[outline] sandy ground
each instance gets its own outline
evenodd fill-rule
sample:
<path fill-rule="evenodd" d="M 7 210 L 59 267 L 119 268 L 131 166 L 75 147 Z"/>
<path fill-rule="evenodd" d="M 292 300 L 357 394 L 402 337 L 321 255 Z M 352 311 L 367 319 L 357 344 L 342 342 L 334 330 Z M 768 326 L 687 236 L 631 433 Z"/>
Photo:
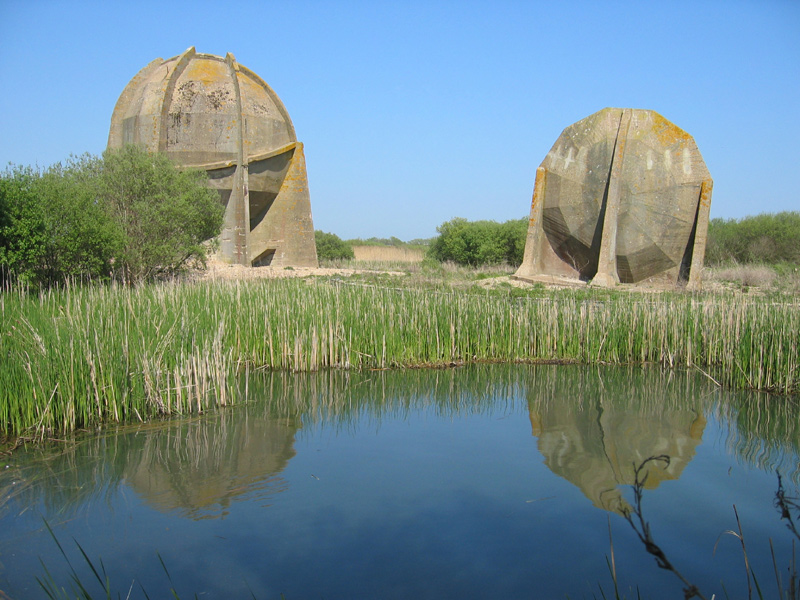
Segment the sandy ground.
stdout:
<path fill-rule="evenodd" d="M 400 277 L 406 277 L 405 273 L 398 271 L 383 271 L 335 268 L 284 267 L 248 267 L 241 265 L 233 265 L 209 258 L 206 271 L 198 271 L 196 275 L 197 279 L 210 280 L 273 279 L 284 278 L 306 278 L 320 276 L 334 276 L 347 277 L 357 274 L 374 274 L 378 273 Z M 501 276 L 477 280 L 472 284 L 485 288 L 493 288 L 504 284 L 523 289 L 536 283 L 516 279 L 510 276 Z M 584 288 L 587 284 L 556 276 L 542 279 L 539 283 L 550 289 Z M 676 289 L 672 286 L 654 285 L 632 285 L 626 284 L 615 287 L 619 291 L 632 291 L 650 293 L 655 293 Z M 714 281 L 704 280 L 703 291 L 709 292 L 720 291 L 728 287 Z"/>
<path fill-rule="evenodd" d="M 215 280 L 257 279 L 300 278 L 318 276 L 343 276 L 347 277 L 359 273 L 375 273 L 376 271 L 349 269 L 318 268 L 300 267 L 280 268 L 267 266 L 263 267 L 249 267 L 242 265 L 232 265 L 211 259 L 207 261 L 207 269 L 197 275 L 200 279 Z M 395 271 L 380 271 L 384 274 L 404 276 L 404 273 Z"/>
<path fill-rule="evenodd" d="M 536 284 L 533 282 L 525 281 L 514 278 L 510 276 L 501 276 L 476 281 L 476 285 L 486 288 L 493 288 L 499 285 L 504 284 L 519 288 L 531 287 Z M 557 277 L 553 277 L 548 279 L 550 280 L 539 282 L 549 288 L 575 288 L 584 287 L 585 284 L 564 278 Z"/>

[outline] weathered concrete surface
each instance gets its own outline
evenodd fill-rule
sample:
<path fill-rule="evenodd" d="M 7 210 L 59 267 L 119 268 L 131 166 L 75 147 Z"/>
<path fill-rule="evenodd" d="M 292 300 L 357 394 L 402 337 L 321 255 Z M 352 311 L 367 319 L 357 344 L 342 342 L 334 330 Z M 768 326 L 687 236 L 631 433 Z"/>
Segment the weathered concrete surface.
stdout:
<path fill-rule="evenodd" d="M 705 248 L 712 187 L 712 180 L 693 138 L 657 113 L 647 110 L 606 108 L 565 129 L 537 170 L 524 261 L 514 277 L 530 280 L 543 280 L 557 276 L 586 281 L 606 287 L 620 283 L 688 285 L 691 289 L 699 286 Z"/>
<path fill-rule="evenodd" d="M 295 418 L 265 418 L 262 412 L 250 418 L 223 419 L 201 426 L 189 424 L 164 428 L 159 435 L 137 436 L 136 441 L 126 448 L 124 462 L 119 463 L 128 484 L 147 505 L 161 512 L 171 513 L 195 520 L 224 518 L 233 503 L 257 490 L 265 498 L 278 494 L 286 489 L 280 474 L 296 454 L 293 444 L 301 422 Z"/>
<path fill-rule="evenodd" d="M 671 458 L 668 464 L 658 461 L 644 465 L 645 489 L 654 489 L 664 480 L 677 480 L 694 455 L 701 441 L 706 422 L 702 414 L 686 409 L 665 410 L 657 419 L 649 419 L 629 410 L 615 410 L 613 406 L 600 406 L 591 402 L 576 406 L 569 403 L 551 405 L 546 412 L 530 411 L 530 417 L 533 435 L 538 438 L 537 446 L 550 470 L 577 486 L 596 507 L 624 515 L 631 508 L 623 496 L 621 486 L 633 486 L 636 480 L 635 470 L 647 457 L 667 455 Z"/>
<path fill-rule="evenodd" d="M 631 369 L 538 368 L 531 376 L 526 389 L 531 430 L 546 466 L 555 474 L 576 485 L 596 507 L 623 515 L 631 508 L 624 496 L 624 487 L 636 484 L 636 469 L 640 467 L 645 489 L 656 489 L 664 480 L 677 480 L 694 457 L 700 444 L 707 424 L 701 402 L 693 399 L 702 397 L 706 382 L 696 378 L 661 377 L 657 370 Z M 645 462 L 648 458 L 669 455 L 669 462 L 660 460 Z"/>
<path fill-rule="evenodd" d="M 291 119 L 278 96 L 259 76 L 237 62 L 231 53 L 224 57 L 196 53 L 193 47 L 180 55 L 166 60 L 156 59 L 141 70 L 124 89 L 113 112 L 108 144 L 111 149 L 134 143 L 153 151 L 165 152 L 179 166 L 205 169 L 226 208 L 224 224 L 220 239 L 219 258 L 234 264 L 317 267 L 317 259 L 303 146 L 297 140 Z"/>

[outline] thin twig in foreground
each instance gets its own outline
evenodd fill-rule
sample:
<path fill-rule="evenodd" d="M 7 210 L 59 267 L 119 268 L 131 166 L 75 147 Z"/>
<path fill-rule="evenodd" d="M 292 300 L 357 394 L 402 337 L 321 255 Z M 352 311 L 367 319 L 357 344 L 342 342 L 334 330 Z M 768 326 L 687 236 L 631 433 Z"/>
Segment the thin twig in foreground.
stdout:
<path fill-rule="evenodd" d="M 649 462 L 665 462 L 665 468 L 669 466 L 671 460 L 668 455 L 650 456 L 638 466 L 634 465 L 635 478 L 633 487 L 634 493 L 634 507 L 626 512 L 624 516 L 644 545 L 647 552 L 655 557 L 657 565 L 661 568 L 672 572 L 684 583 L 683 591 L 685 600 L 696 597 L 707 600 L 705 596 L 674 567 L 660 547 L 653 540 L 649 524 L 644 519 L 642 509 L 643 490 L 648 476 L 646 472 L 642 475 L 643 470 Z"/>

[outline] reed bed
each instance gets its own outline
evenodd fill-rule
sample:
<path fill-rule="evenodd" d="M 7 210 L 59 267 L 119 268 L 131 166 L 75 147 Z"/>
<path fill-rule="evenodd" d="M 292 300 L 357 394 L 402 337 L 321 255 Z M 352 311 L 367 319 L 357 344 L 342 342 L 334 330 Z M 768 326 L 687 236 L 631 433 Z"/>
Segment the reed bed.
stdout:
<path fill-rule="evenodd" d="M 425 253 L 422 249 L 402 247 L 380 246 L 356 245 L 352 247 L 356 261 L 383 262 L 416 263 L 421 262 L 424 258 Z"/>
<path fill-rule="evenodd" d="M 658 363 L 671 367 L 697 367 L 724 387 L 770 390 L 784 394 L 799 394 L 798 343 L 800 336 L 800 306 L 734 296 L 663 295 L 658 297 L 620 294 L 599 299 L 565 290 L 537 298 L 486 291 L 433 292 L 429 290 L 347 285 L 344 281 L 287 279 L 177 283 L 128 289 L 117 287 L 74 287 L 33 296 L 13 291 L 0 294 L 0 432 L 8 437 L 39 436 L 162 415 L 197 413 L 232 402 L 245 391 L 236 388 L 240 372 L 255 369 L 307 371 L 329 368 L 375 369 L 482 361 L 565 361 L 585 363 Z"/>

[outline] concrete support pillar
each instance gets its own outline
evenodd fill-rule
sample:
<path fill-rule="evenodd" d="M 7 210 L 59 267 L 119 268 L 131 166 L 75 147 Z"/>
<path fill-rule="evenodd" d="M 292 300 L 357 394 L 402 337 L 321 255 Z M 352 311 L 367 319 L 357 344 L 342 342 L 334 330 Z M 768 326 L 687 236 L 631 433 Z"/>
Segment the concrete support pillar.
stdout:
<path fill-rule="evenodd" d="M 223 222 L 222 233 L 220 237 L 220 255 L 233 264 L 249 265 L 248 247 L 249 229 L 249 200 L 247 194 L 247 169 L 243 166 L 237 166 L 233 178 L 230 197 L 227 204 Z"/>
<path fill-rule="evenodd" d="M 515 275 L 525 277 L 543 274 L 543 244 L 546 243 L 543 222 L 543 209 L 545 194 L 546 170 L 541 166 L 537 168 L 526 240 L 523 262 Z"/>
<path fill-rule="evenodd" d="M 234 187 L 236 196 L 239 202 L 234 208 L 235 218 L 235 232 L 234 259 L 235 263 L 250 266 L 249 245 L 250 221 L 250 209 L 248 167 L 244 153 L 244 144 L 243 125 L 244 117 L 240 117 L 234 121 L 234 131 L 236 136 L 237 158 L 236 156 L 237 166 Z M 233 86 L 235 96 L 236 114 L 242 116 L 242 101 L 238 75 L 239 71 L 239 66 L 232 53 L 228 53 L 224 59 L 229 71 L 229 76 Z"/>
<path fill-rule="evenodd" d="M 601 287 L 613 287 L 619 283 L 616 255 L 618 218 L 620 202 L 620 186 L 624 155 L 631 118 L 631 111 L 625 110 L 622 115 L 609 174 L 605 201 L 603 209 L 604 213 L 597 271 L 590 284 Z"/>
<path fill-rule="evenodd" d="M 170 100 L 173 97 L 176 85 L 179 78 L 196 54 L 194 47 L 191 47 L 178 57 L 175 67 L 169 72 L 169 76 L 162 82 L 163 91 L 160 95 L 161 104 L 158 131 L 157 151 L 163 153 L 167 151 L 168 143 L 169 118 Z"/>
<path fill-rule="evenodd" d="M 687 290 L 694 291 L 699 290 L 702 285 L 702 271 L 704 263 L 704 258 L 707 241 L 707 232 L 708 228 L 713 181 L 709 178 L 702 181 L 695 224 L 695 235 L 692 253 L 692 258 L 687 286 Z"/>
<path fill-rule="evenodd" d="M 250 233 L 251 262 L 260 260 L 264 251 L 274 250 L 275 252 L 270 264 L 277 266 L 290 265 L 316 267 L 318 263 L 314 241 L 314 234 L 303 144 L 298 142 L 282 156 L 288 157 L 288 166 L 280 188 L 269 209 L 270 219 L 259 224 Z"/>

